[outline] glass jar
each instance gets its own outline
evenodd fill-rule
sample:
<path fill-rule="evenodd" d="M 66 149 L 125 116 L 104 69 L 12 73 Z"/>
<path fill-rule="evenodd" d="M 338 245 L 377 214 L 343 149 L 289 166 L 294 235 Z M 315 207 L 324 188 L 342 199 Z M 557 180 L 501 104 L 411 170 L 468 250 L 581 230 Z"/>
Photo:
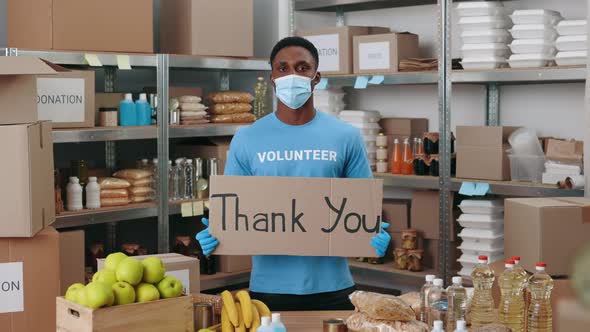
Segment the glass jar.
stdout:
<path fill-rule="evenodd" d="M 402 248 L 408 250 L 412 250 L 417 248 L 417 231 L 414 229 L 408 229 L 401 232 L 402 240 Z"/>
<path fill-rule="evenodd" d="M 383 147 L 387 150 L 388 143 L 387 140 L 387 136 L 382 133 L 379 133 L 376 139 L 376 146 L 379 147 Z"/>
<path fill-rule="evenodd" d="M 407 269 L 407 253 L 406 249 L 400 248 L 395 248 L 394 251 L 394 264 L 395 268 L 402 270 L 403 270 Z"/>
<path fill-rule="evenodd" d="M 417 272 L 422 271 L 423 267 L 422 266 L 423 250 L 421 249 L 414 249 L 412 250 L 408 250 L 407 255 L 407 269 L 410 271 Z"/>

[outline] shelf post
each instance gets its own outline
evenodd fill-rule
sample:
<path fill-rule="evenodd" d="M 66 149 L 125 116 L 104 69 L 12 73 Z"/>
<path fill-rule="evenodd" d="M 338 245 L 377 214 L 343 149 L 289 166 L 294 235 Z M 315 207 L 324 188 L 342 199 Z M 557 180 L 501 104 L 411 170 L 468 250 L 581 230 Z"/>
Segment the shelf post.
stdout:
<path fill-rule="evenodd" d="M 340 6 L 336 8 L 336 26 L 340 27 L 345 26 L 344 9 Z"/>
<path fill-rule="evenodd" d="M 499 87 L 497 83 L 486 83 L 486 95 L 487 99 L 486 112 L 486 126 L 499 126 L 500 122 L 499 113 L 499 106 L 500 100 Z"/>
<path fill-rule="evenodd" d="M 290 32 L 289 35 L 294 37 L 296 29 L 295 16 L 295 0 L 288 0 L 289 2 L 289 30 Z"/>
<path fill-rule="evenodd" d="M 438 62 L 438 74 L 439 72 L 438 92 L 439 134 L 440 132 L 439 145 L 440 170 L 439 173 L 439 222 L 440 238 L 438 251 L 439 259 L 438 274 L 448 282 L 451 273 L 450 268 L 452 262 L 448 261 L 450 245 L 451 217 L 452 202 L 451 185 L 451 101 L 452 94 L 451 67 L 451 22 L 452 0 L 438 0 L 438 11 L 439 15 L 438 26 L 439 37 Z"/>
<path fill-rule="evenodd" d="M 115 171 L 116 165 L 116 145 L 115 141 L 104 141 L 105 157 L 105 165 L 108 170 L 109 174 L 111 174 Z M 116 74 L 117 68 L 113 66 L 104 66 L 104 93 L 110 93 L 114 92 L 115 88 Z M 106 223 L 106 239 L 105 248 L 108 253 L 117 251 L 116 244 L 116 229 L 117 227 L 115 222 Z"/>
<path fill-rule="evenodd" d="M 168 109 L 169 91 L 169 54 L 157 54 L 157 74 L 157 94 L 160 101 L 157 111 L 157 135 L 158 169 L 159 176 L 158 187 L 158 253 L 167 253 L 170 249 L 169 217 L 168 182 L 169 139 L 169 113 Z"/>

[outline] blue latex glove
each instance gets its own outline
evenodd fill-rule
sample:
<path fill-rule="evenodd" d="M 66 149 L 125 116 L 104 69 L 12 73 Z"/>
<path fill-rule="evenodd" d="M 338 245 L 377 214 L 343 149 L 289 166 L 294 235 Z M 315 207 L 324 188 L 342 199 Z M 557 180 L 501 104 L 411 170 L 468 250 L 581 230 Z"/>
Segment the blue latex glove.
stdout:
<path fill-rule="evenodd" d="M 390 224 L 382 221 L 381 224 L 381 231 L 377 235 L 373 236 L 370 243 L 375 249 L 378 256 L 381 257 L 385 256 L 388 247 L 391 240 L 391 236 L 385 230 L 390 227 Z"/>
<path fill-rule="evenodd" d="M 206 256 L 212 253 L 219 244 L 218 240 L 210 234 L 209 229 L 209 222 L 207 218 L 202 218 L 201 221 L 207 228 L 200 232 L 196 235 L 196 239 L 199 243 L 203 251 L 203 254 Z"/>

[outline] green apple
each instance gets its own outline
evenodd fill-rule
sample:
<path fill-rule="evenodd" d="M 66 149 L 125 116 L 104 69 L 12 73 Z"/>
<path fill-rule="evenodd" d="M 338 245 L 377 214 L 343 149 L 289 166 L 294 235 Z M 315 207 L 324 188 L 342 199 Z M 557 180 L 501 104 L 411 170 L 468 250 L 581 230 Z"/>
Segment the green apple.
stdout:
<path fill-rule="evenodd" d="M 116 279 L 119 281 L 123 281 L 128 283 L 134 286 L 138 285 L 141 281 L 143 277 L 143 265 L 139 260 L 129 257 L 122 260 L 118 265 L 116 271 Z"/>
<path fill-rule="evenodd" d="M 79 283 L 75 283 L 68 287 L 65 296 L 66 299 L 75 303 L 78 303 L 78 292 L 86 287 L 83 284 Z"/>
<path fill-rule="evenodd" d="M 114 296 L 113 292 L 111 288 L 105 284 L 100 282 L 91 282 L 85 287 L 86 297 L 86 306 L 93 309 L 112 305 L 114 301 Z"/>
<path fill-rule="evenodd" d="M 86 287 L 82 288 L 80 288 L 76 293 L 76 297 L 77 301 L 76 303 L 80 304 L 80 305 L 88 307 L 88 293 Z"/>
<path fill-rule="evenodd" d="M 115 272 L 118 265 L 121 261 L 128 257 L 127 255 L 121 252 L 116 252 L 118 253 L 113 253 L 108 255 L 105 260 L 104 265 L 104 269 L 109 270 Z"/>
<path fill-rule="evenodd" d="M 157 288 L 153 285 L 148 283 L 142 283 L 137 286 L 135 290 L 136 294 L 136 302 L 140 303 L 152 301 L 157 300 L 160 298 L 160 293 L 159 293 Z"/>
<path fill-rule="evenodd" d="M 136 298 L 135 289 L 129 284 L 125 282 L 118 282 L 111 286 L 114 294 L 114 305 L 122 305 L 127 304 L 134 303 Z"/>
<path fill-rule="evenodd" d="M 160 293 L 161 297 L 165 299 L 177 297 L 181 295 L 183 291 L 183 286 L 181 282 L 176 278 L 172 276 L 166 276 L 159 282 L 157 288 Z"/>
<path fill-rule="evenodd" d="M 143 282 L 147 283 L 156 284 L 161 281 L 164 277 L 166 270 L 164 264 L 160 258 L 156 257 L 148 257 L 142 261 L 143 269 Z"/>
<path fill-rule="evenodd" d="M 93 276 L 92 281 L 95 282 L 101 282 L 109 286 L 110 287 L 117 282 L 116 276 L 114 271 L 108 270 L 104 270 L 104 269 L 96 272 Z"/>

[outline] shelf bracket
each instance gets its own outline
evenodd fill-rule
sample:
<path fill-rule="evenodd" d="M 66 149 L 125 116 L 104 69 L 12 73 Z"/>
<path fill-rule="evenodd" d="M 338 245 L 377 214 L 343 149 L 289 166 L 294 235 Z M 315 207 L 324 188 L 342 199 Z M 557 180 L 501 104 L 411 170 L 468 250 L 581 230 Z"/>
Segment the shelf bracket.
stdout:
<path fill-rule="evenodd" d="M 18 56 L 18 49 L 16 48 L 6 48 L 5 51 L 5 56 Z"/>
<path fill-rule="evenodd" d="M 486 112 L 486 126 L 499 126 L 500 124 L 499 110 L 500 98 L 499 87 L 497 83 L 487 83 L 486 86 L 486 95 L 487 99 Z"/>

